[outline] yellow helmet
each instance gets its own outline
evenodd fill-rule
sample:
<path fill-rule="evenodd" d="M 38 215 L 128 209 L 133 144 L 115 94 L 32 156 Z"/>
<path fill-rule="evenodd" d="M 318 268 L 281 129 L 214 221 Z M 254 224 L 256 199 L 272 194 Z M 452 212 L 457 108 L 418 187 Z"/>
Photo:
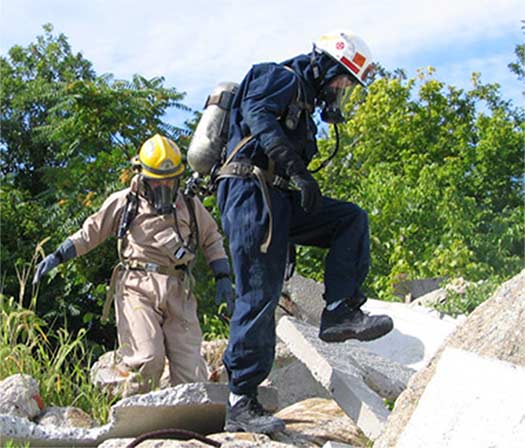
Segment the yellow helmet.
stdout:
<path fill-rule="evenodd" d="M 177 145 L 171 140 L 163 136 L 156 134 L 145 142 L 140 149 L 139 154 L 135 161 L 140 165 L 142 175 L 147 178 L 156 179 L 167 179 L 180 176 L 186 168 L 182 162 L 182 155 Z"/>

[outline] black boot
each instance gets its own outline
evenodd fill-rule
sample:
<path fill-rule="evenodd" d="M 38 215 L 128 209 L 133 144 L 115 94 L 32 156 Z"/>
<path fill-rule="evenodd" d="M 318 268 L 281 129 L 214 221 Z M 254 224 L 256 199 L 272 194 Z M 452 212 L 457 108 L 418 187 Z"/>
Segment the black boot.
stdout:
<path fill-rule="evenodd" d="M 226 414 L 224 432 L 250 432 L 267 434 L 283 430 L 285 429 L 285 424 L 283 420 L 273 416 L 270 412 L 266 411 L 258 401 L 256 396 L 243 395 L 232 407 L 228 402 L 226 409 Z"/>
<path fill-rule="evenodd" d="M 390 332 L 393 328 L 393 320 L 388 316 L 384 315 L 370 316 L 362 311 L 359 307 L 353 307 L 346 301 L 330 312 L 325 308 L 322 313 L 319 338 L 326 342 L 342 342 L 348 339 L 357 339 L 363 341 L 367 341 L 379 338 Z"/>

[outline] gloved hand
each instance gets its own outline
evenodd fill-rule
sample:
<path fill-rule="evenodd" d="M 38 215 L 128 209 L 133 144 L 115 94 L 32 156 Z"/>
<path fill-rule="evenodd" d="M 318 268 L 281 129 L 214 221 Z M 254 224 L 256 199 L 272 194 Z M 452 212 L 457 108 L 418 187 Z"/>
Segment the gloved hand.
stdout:
<path fill-rule="evenodd" d="M 278 165 L 282 167 L 301 191 L 301 206 L 307 212 L 314 212 L 321 206 L 321 193 L 318 184 L 306 168 L 305 163 L 294 149 L 286 145 L 281 144 L 276 146 L 267 152 L 268 156 Z"/>
<path fill-rule="evenodd" d="M 230 268 L 227 258 L 214 260 L 214 261 L 210 263 L 210 267 L 216 279 L 216 296 L 215 301 L 217 306 L 226 301 L 228 314 L 231 316 L 234 310 L 234 293 L 230 276 Z"/>
<path fill-rule="evenodd" d="M 33 281 L 33 285 L 39 282 L 42 276 L 46 274 L 60 264 L 62 262 L 59 258 L 56 253 L 52 253 L 44 258 L 37 266 L 34 276 Z"/>
<path fill-rule="evenodd" d="M 42 276 L 46 274 L 60 264 L 65 262 L 77 256 L 76 250 L 74 244 L 70 239 L 66 239 L 58 248 L 55 252 L 51 254 L 46 257 L 37 265 L 35 273 L 33 279 L 33 285 L 39 282 Z"/>
<path fill-rule="evenodd" d="M 219 305 L 224 302 L 227 304 L 227 309 L 228 315 L 232 316 L 234 309 L 234 293 L 232 283 L 230 277 L 221 277 L 216 282 L 216 296 L 215 301 L 217 305 Z"/>
<path fill-rule="evenodd" d="M 322 200 L 321 192 L 317 183 L 310 173 L 306 170 L 303 172 L 291 176 L 292 181 L 301 189 L 301 206 L 307 213 L 316 211 L 320 208 Z"/>

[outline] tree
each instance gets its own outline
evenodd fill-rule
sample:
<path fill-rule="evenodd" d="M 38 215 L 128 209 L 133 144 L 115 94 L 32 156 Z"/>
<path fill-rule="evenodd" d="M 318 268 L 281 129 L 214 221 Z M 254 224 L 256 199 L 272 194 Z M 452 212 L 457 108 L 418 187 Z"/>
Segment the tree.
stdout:
<path fill-rule="evenodd" d="M 371 84 L 366 98 L 360 88 L 355 91 L 350 111 L 352 119 L 341 129 L 341 153 L 318 177 L 324 192 L 332 196 L 357 203 L 369 212 L 372 240 L 372 270 L 367 285 L 373 294 L 382 297 L 389 296 L 395 283 L 403 279 L 464 276 L 477 280 L 493 275 L 508 276 L 517 273 L 524 265 L 523 182 L 523 163 L 524 119 L 523 110 L 513 108 L 510 102 L 501 100 L 498 85 L 480 85 L 478 74 L 473 75 L 473 89 L 465 92 L 434 79 L 431 71 L 419 73 L 418 78 L 406 80 L 401 77 L 384 77 Z M 302 248 L 305 257 L 298 268 L 303 272 L 315 277 L 322 259 L 322 252 Z M 335 144 L 332 136 L 321 143 L 322 153 L 327 154 Z"/>
<path fill-rule="evenodd" d="M 13 46 L 6 57 L 0 57 L 1 114 L 0 171 L 2 176 L 1 231 L 2 292 L 9 296 L 17 296 L 18 284 L 15 270 L 31 259 L 36 244 L 47 236 L 51 238 L 44 248 L 50 252 L 79 226 L 88 215 L 95 211 L 109 193 L 127 186 L 132 175 L 128 163 L 143 141 L 155 133 L 166 135 L 177 141 L 186 134 L 187 129 L 173 126 L 164 121 L 165 112 L 172 107 L 188 110 L 181 102 L 183 95 L 174 88 L 163 87 L 163 78 L 146 79 L 136 74 L 130 81 L 116 80 L 110 75 L 97 76 L 90 62 L 79 53 L 73 53 L 66 37 L 62 34 L 55 36 L 51 25 L 44 25 L 44 33 L 26 47 Z M 48 284 L 40 288 L 39 311 L 48 317 L 65 316 L 73 327 L 92 325 L 92 335 L 101 330 L 91 317 L 100 313 L 100 305 L 104 297 L 104 286 L 116 261 L 115 244 L 106 244 L 81 259 L 59 268 L 60 275 L 50 276 Z"/>

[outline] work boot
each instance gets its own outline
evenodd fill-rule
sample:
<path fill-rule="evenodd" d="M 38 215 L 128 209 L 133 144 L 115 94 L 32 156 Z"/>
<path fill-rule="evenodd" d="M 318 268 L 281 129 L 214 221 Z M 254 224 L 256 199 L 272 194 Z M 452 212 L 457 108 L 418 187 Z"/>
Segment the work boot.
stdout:
<path fill-rule="evenodd" d="M 244 395 L 232 406 L 228 403 L 226 409 L 226 414 L 224 432 L 250 432 L 268 434 L 286 429 L 284 421 L 274 416 L 269 412 L 264 409 L 255 396 Z"/>
<path fill-rule="evenodd" d="M 384 315 L 370 316 L 358 307 L 353 307 L 346 301 L 330 312 L 325 308 L 322 313 L 319 338 L 326 342 L 342 342 L 348 339 L 357 339 L 363 341 L 367 341 L 379 338 L 390 332 L 393 328 L 393 320 L 388 316 Z"/>

